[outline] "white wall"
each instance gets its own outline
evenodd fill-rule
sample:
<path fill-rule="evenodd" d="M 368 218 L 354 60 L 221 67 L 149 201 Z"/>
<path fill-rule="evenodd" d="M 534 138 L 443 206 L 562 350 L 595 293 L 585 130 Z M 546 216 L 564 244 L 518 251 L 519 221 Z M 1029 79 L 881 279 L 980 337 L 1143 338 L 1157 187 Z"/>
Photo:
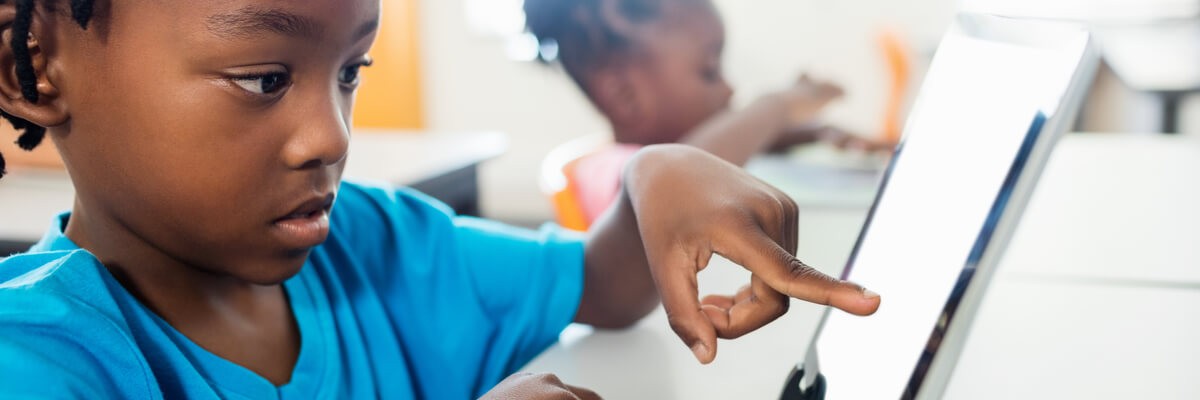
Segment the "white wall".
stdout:
<path fill-rule="evenodd" d="M 474 34 L 468 29 L 462 0 L 426 0 L 421 3 L 425 90 L 428 129 L 439 131 L 452 131 L 485 129 L 506 131 L 512 139 L 509 154 L 484 166 L 482 180 L 484 213 L 493 218 L 529 223 L 551 219 L 550 207 L 537 188 L 538 165 L 547 150 L 576 136 L 606 131 L 607 127 L 565 75 L 554 69 L 507 60 L 501 42 Z M 883 62 L 873 35 L 885 25 L 908 35 L 915 47 L 927 56 L 952 16 L 956 0 L 871 0 L 847 1 L 787 0 L 715 0 L 725 17 L 730 34 L 726 57 L 727 75 L 738 90 L 736 101 L 742 103 L 769 89 L 785 85 L 803 70 L 840 82 L 848 90 L 848 97 L 829 111 L 829 119 L 856 130 L 871 131 L 879 127 L 887 82 Z"/>

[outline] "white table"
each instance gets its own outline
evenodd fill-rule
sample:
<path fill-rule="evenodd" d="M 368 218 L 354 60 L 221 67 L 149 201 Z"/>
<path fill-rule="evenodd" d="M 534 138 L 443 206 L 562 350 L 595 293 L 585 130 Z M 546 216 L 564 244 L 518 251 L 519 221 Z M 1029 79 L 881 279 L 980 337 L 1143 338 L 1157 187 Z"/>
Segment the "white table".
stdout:
<path fill-rule="evenodd" d="M 476 214 L 478 210 L 477 164 L 503 154 L 508 148 L 508 136 L 499 132 L 427 133 L 358 130 L 350 143 L 350 153 L 344 175 L 401 185 L 411 186 L 445 202 L 461 213 Z M 39 239 L 49 226 L 54 215 L 71 208 L 74 196 L 73 187 L 65 171 L 11 168 L 10 174 L 0 180 L 0 250 L 20 248 Z"/>
<path fill-rule="evenodd" d="M 1057 149 L 987 295 L 945 396 L 951 399 L 1070 398 L 1200 398 L 1200 283 L 1200 255 L 1197 251 L 1200 198 L 1200 140 L 1175 137 L 1129 135 L 1091 136 L 1071 135 Z M 582 327 L 569 327 L 562 340 L 523 370 L 558 373 L 566 382 L 592 388 L 610 399 L 776 399 L 788 371 L 802 356 L 820 318 L 820 308 L 795 301 L 790 312 L 775 323 L 735 341 L 720 341 L 716 362 L 701 367 L 670 330 L 660 309 L 630 330 L 619 332 L 592 332 Z M 839 274 L 852 248 L 866 212 L 864 207 L 807 207 L 801 209 L 798 255 L 827 274 Z M 732 292 L 748 278 L 746 272 L 724 260 L 714 263 L 700 275 L 701 293 Z"/>

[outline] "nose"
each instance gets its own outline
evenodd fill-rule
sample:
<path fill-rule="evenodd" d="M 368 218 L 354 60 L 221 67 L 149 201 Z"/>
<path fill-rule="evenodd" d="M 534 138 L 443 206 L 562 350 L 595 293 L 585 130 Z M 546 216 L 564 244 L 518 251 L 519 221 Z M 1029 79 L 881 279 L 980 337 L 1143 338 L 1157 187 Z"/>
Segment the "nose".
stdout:
<path fill-rule="evenodd" d="M 316 102 L 310 107 L 305 107 L 305 111 L 295 120 L 297 125 L 293 134 L 284 149 L 284 160 L 288 167 L 294 169 L 309 169 L 337 165 L 345 160 L 348 152 L 350 132 L 348 113 L 343 113 L 336 95 Z"/>
<path fill-rule="evenodd" d="M 734 94 L 734 90 L 728 82 L 723 80 L 721 84 L 719 101 L 722 109 L 728 108 L 731 102 L 732 98 Z"/>

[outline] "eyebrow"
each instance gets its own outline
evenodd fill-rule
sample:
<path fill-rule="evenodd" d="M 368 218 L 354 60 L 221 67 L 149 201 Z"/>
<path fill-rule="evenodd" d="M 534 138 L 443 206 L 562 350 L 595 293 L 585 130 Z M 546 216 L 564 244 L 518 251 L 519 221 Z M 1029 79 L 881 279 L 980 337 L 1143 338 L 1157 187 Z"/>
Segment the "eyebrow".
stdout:
<path fill-rule="evenodd" d="M 207 27 L 209 31 L 221 37 L 237 39 L 251 37 L 266 33 L 311 39 L 321 36 L 324 32 L 322 26 L 310 18 L 276 9 L 266 9 L 250 6 L 230 12 L 213 15 L 207 18 Z M 354 41 L 361 39 L 377 29 L 379 24 L 378 19 L 373 19 L 361 25 L 354 33 Z"/>
<path fill-rule="evenodd" d="M 288 36 L 310 38 L 317 37 L 324 32 L 317 23 L 308 18 L 280 10 L 251 7 L 246 7 L 230 12 L 213 15 L 207 18 L 207 27 L 209 31 L 219 36 L 227 38 L 245 38 L 266 33 L 273 33 Z"/>

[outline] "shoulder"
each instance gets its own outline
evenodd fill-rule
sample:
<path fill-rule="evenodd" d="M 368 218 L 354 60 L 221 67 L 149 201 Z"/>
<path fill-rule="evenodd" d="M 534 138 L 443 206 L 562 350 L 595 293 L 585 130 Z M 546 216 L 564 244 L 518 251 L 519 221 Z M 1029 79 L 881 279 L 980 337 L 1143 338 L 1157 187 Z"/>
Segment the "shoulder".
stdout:
<path fill-rule="evenodd" d="M 0 261 L 0 358 L 0 391 L 5 395 L 40 397 L 73 397 L 101 393 L 115 396 L 156 397 L 151 373 L 99 270 L 104 267 L 84 250 L 21 254 Z"/>
<path fill-rule="evenodd" d="M 331 235 L 325 247 L 336 246 L 347 247 L 355 254 L 361 255 L 384 251 L 406 244 L 422 244 L 452 234 L 454 214 L 445 204 L 412 189 L 391 187 L 383 184 L 343 181 L 331 214 Z"/>
<path fill-rule="evenodd" d="M 389 223 L 402 223 L 408 225 L 441 220 L 449 220 L 454 216 L 449 207 L 433 198 L 411 189 L 390 187 L 386 185 L 366 182 L 343 181 L 334 208 L 333 217 L 335 225 L 349 225 L 355 227 L 364 224 L 378 225 L 382 222 Z"/>

